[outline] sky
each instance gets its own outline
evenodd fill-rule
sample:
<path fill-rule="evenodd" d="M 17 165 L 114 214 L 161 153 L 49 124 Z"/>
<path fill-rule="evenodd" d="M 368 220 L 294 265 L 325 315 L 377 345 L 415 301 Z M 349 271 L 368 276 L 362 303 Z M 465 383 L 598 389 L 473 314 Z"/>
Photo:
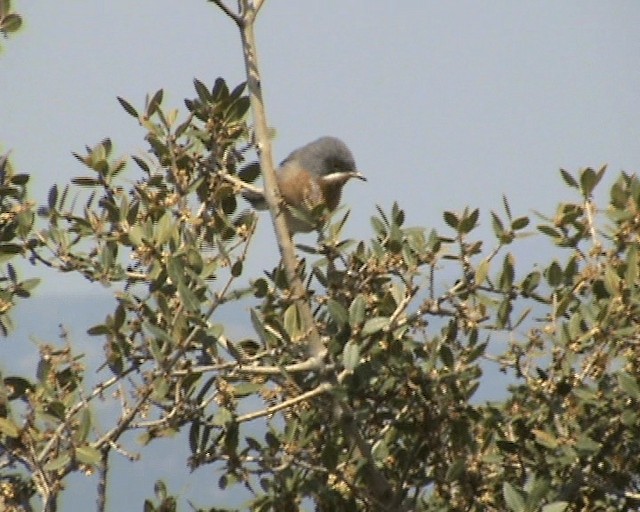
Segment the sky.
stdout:
<path fill-rule="evenodd" d="M 395 200 L 405 209 L 408 224 L 443 229 L 442 211 L 480 207 L 483 233 L 490 233 L 490 210 L 500 211 L 503 193 L 508 197 L 515 215 L 532 215 L 533 209 L 553 215 L 557 202 L 576 199 L 560 180 L 558 169 L 610 166 L 604 182 L 609 185 L 621 170 L 632 172 L 640 170 L 640 1 L 458 1 L 304 0 L 290 1 L 266 0 L 256 28 L 268 122 L 277 132 L 273 150 L 278 162 L 295 148 L 325 134 L 338 136 L 348 144 L 368 182 L 349 183 L 342 198 L 352 211 L 345 235 L 365 239 L 373 235 L 369 220 L 378 204 L 387 212 Z M 25 29 L 0 45 L 0 152 L 10 150 L 17 170 L 32 174 L 34 199 L 43 201 L 51 184 L 62 184 L 85 171 L 71 155 L 110 136 L 119 154 L 144 154 L 144 132 L 118 104 L 117 95 L 140 107 L 146 94 L 163 87 L 166 106 L 183 107 L 183 97 L 193 97 L 193 77 L 211 85 L 219 75 L 234 85 L 245 78 L 237 28 L 211 3 L 201 0 L 115 0 L 103 2 L 13 0 L 14 8 L 24 16 Z M 19 329 L 9 340 L 0 340 L 0 357 L 4 369 L 28 336 L 57 337 L 59 323 L 67 325 L 81 340 L 86 329 L 109 312 L 111 291 L 69 276 L 43 272 L 35 306 L 21 305 L 16 318 Z M 269 220 L 264 213 L 246 271 L 252 276 L 277 263 L 278 256 Z M 197 496 L 198 473 L 183 476 L 185 496 Z M 150 494 L 153 480 L 140 464 L 130 471 L 148 477 L 148 486 L 136 490 L 135 500 Z M 539 244 L 515 257 L 531 262 L 545 260 Z M 88 497 L 77 493 L 65 503 L 80 506 Z M 606 196 L 598 196 L 598 206 L 606 209 Z M 23 267 L 22 274 L 41 271 Z M 103 302 L 84 300 L 98 295 Z M 40 312 L 36 323 L 31 307 Z"/>

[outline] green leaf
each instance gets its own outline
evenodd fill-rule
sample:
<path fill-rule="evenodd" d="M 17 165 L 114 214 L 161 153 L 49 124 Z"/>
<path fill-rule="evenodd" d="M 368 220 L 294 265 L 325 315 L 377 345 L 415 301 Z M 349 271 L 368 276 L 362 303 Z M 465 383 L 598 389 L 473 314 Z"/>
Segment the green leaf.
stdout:
<path fill-rule="evenodd" d="M 46 471 L 56 471 L 65 467 L 71 462 L 71 458 L 69 454 L 65 452 L 61 455 L 53 459 L 43 466 Z"/>
<path fill-rule="evenodd" d="M 364 321 L 366 304 L 366 300 L 363 294 L 358 294 L 352 302 L 349 308 L 349 325 L 353 328 L 357 327 Z"/>
<path fill-rule="evenodd" d="M 265 297 L 268 292 L 269 287 L 267 282 L 265 278 L 260 278 L 250 283 L 252 284 L 254 296 L 257 298 L 261 298 Z"/>
<path fill-rule="evenodd" d="M 7 392 L 9 400 L 14 400 L 20 398 L 24 398 L 27 391 L 34 391 L 35 388 L 33 384 L 26 379 L 22 377 L 12 376 L 4 378 L 3 382 Z"/>
<path fill-rule="evenodd" d="M 167 497 L 167 488 L 165 483 L 161 480 L 157 480 L 154 485 L 154 492 L 156 497 L 160 502 L 164 501 Z"/>
<path fill-rule="evenodd" d="M 446 473 L 445 478 L 445 482 L 453 482 L 457 480 L 464 474 L 467 463 L 465 459 L 459 458 L 454 461 L 449 467 Z"/>
<path fill-rule="evenodd" d="M 558 501 L 546 505 L 542 507 L 541 512 L 563 512 L 568 508 L 569 504 L 568 502 L 564 501 Z"/>
<path fill-rule="evenodd" d="M 550 449 L 554 449 L 558 447 L 559 443 L 555 436 L 545 431 L 537 429 L 533 429 L 532 432 L 534 434 L 537 443 L 545 447 Z"/>
<path fill-rule="evenodd" d="M 635 411 L 627 409 L 627 410 L 623 411 L 621 417 L 621 423 L 627 427 L 633 427 L 638 420 L 638 415 Z"/>
<path fill-rule="evenodd" d="M 580 311 L 576 309 L 571 315 L 568 325 L 568 329 L 570 338 L 575 340 L 580 337 L 583 333 L 583 317 Z"/>
<path fill-rule="evenodd" d="M 97 449 L 93 447 L 88 445 L 84 445 L 76 448 L 76 456 L 79 462 L 89 465 L 95 465 L 99 463 L 101 459 L 101 452 Z"/>
<path fill-rule="evenodd" d="M 284 327 L 286 331 L 292 339 L 296 339 L 302 334 L 302 330 L 301 321 L 297 306 L 296 304 L 291 304 L 286 310 L 284 314 Z"/>
<path fill-rule="evenodd" d="M 352 371 L 357 367 L 360 362 L 360 349 L 359 344 L 350 339 L 344 346 L 342 355 L 344 368 L 347 370 Z"/>
<path fill-rule="evenodd" d="M 495 234 L 498 239 L 501 240 L 504 235 L 505 231 L 502 223 L 500 219 L 496 213 L 492 211 L 491 213 L 492 221 L 492 226 Z"/>
<path fill-rule="evenodd" d="M 253 183 L 257 179 L 261 172 L 261 168 L 259 162 L 251 162 L 243 167 L 238 171 L 238 177 L 243 181 L 249 183 Z"/>
<path fill-rule="evenodd" d="M 163 329 L 147 321 L 143 322 L 143 328 L 153 337 L 165 342 L 171 343 L 172 345 L 173 341 L 170 335 Z"/>
<path fill-rule="evenodd" d="M 579 186 L 577 182 L 569 172 L 563 169 L 560 169 L 560 172 L 563 179 L 568 186 L 572 188 L 578 189 L 580 187 Z"/>
<path fill-rule="evenodd" d="M 163 96 L 163 90 L 159 89 L 153 96 L 149 102 L 146 111 L 146 117 L 149 118 L 153 116 L 157 111 L 159 107 L 162 102 Z"/>
<path fill-rule="evenodd" d="M 578 450 L 582 452 L 586 452 L 587 454 L 591 454 L 599 450 L 602 444 L 591 439 L 586 433 L 578 438 L 574 446 Z"/>
<path fill-rule="evenodd" d="M 133 155 L 131 155 L 131 157 L 141 170 L 148 174 L 150 173 L 150 169 L 148 164 L 141 158 L 137 156 Z"/>
<path fill-rule="evenodd" d="M 252 395 L 259 391 L 263 387 L 262 383 L 244 382 L 233 387 L 231 391 L 234 397 L 242 398 L 247 396 Z"/>
<path fill-rule="evenodd" d="M 230 423 L 233 419 L 233 414 L 226 408 L 220 407 L 213 416 L 212 421 L 213 425 L 222 427 Z"/>
<path fill-rule="evenodd" d="M 248 96 L 244 96 L 239 98 L 229 107 L 225 113 L 225 118 L 229 121 L 233 122 L 242 120 L 248 111 L 250 107 L 250 100 Z"/>
<path fill-rule="evenodd" d="M 135 108 L 127 101 L 124 98 L 117 96 L 118 101 L 125 111 L 133 117 L 137 119 L 139 117 L 137 112 Z"/>
<path fill-rule="evenodd" d="M 220 77 L 215 80 L 214 86 L 211 92 L 210 96 L 213 101 L 219 102 L 228 98 L 229 96 L 229 90 L 227 84 L 223 78 Z"/>
<path fill-rule="evenodd" d="M 384 237 L 386 233 L 386 229 L 385 225 L 381 220 L 376 217 L 371 217 L 371 223 L 374 230 L 378 236 L 383 237 Z"/>
<path fill-rule="evenodd" d="M 512 302 L 509 297 L 509 295 L 506 295 L 500 304 L 497 311 L 496 318 L 497 328 L 504 328 L 509 321 L 510 315 L 512 311 L 513 307 Z"/>
<path fill-rule="evenodd" d="M 459 225 L 459 231 L 461 234 L 465 234 L 469 233 L 472 229 L 476 227 L 479 214 L 479 209 L 476 208 L 468 215 L 466 209 L 463 217 Z"/>
<path fill-rule="evenodd" d="M 100 324 L 89 328 L 86 333 L 92 336 L 96 336 L 105 335 L 110 333 L 110 327 L 104 324 Z"/>
<path fill-rule="evenodd" d="M 11 184 L 16 185 L 26 185 L 31 177 L 27 174 L 16 174 L 12 176 L 11 176 L 10 180 Z"/>
<path fill-rule="evenodd" d="M 202 82 L 195 78 L 193 81 L 196 92 L 199 98 L 202 103 L 210 103 L 213 99 L 211 94 L 206 86 Z"/>
<path fill-rule="evenodd" d="M 247 82 L 245 81 L 237 85 L 230 94 L 230 98 L 235 99 L 239 98 L 242 94 L 246 88 Z"/>
<path fill-rule="evenodd" d="M 538 509 L 548 492 L 550 487 L 550 482 L 549 478 L 539 477 L 538 478 L 534 478 L 530 485 L 530 491 L 528 488 L 527 506 L 527 510 L 533 511 Z"/>
<path fill-rule="evenodd" d="M 84 408 L 79 415 L 79 420 L 78 427 L 75 433 L 74 438 L 76 443 L 83 443 L 85 442 L 90 431 L 92 423 L 91 414 L 88 408 Z"/>
<path fill-rule="evenodd" d="M 158 221 L 156 226 L 154 239 L 157 245 L 161 246 L 170 240 L 174 233 L 174 222 L 172 213 L 168 210 Z"/>
<path fill-rule="evenodd" d="M 22 24 L 22 20 L 21 16 L 15 13 L 11 13 L 4 17 L 0 22 L 0 31 L 7 34 L 19 30 Z"/>
<path fill-rule="evenodd" d="M 547 281 L 551 287 L 555 287 L 559 286 L 562 281 L 563 273 L 562 275 L 562 270 L 558 262 L 554 260 L 548 268 L 546 269 L 545 274 Z"/>
<path fill-rule="evenodd" d="M 506 503 L 509 509 L 514 512 L 523 512 L 526 510 L 525 501 L 523 494 L 520 490 L 516 489 L 512 484 L 508 482 L 503 482 L 503 496 Z"/>
<path fill-rule="evenodd" d="M 537 229 L 544 234 L 553 238 L 562 238 L 562 233 L 554 228 L 548 225 L 539 225 L 538 224 Z"/>
<path fill-rule="evenodd" d="M 76 177 L 71 179 L 72 183 L 80 186 L 93 187 L 98 185 L 100 183 L 97 179 L 89 177 Z"/>
<path fill-rule="evenodd" d="M 265 329 L 263 320 L 254 308 L 250 308 L 250 318 L 254 329 L 258 335 L 263 345 L 268 346 L 268 339 L 266 329 Z"/>
<path fill-rule="evenodd" d="M 455 364 L 455 361 L 453 353 L 451 349 L 447 344 L 442 344 L 439 351 L 439 356 L 443 364 L 448 368 L 453 369 Z"/>
<path fill-rule="evenodd" d="M 200 302 L 195 294 L 183 281 L 178 284 L 178 291 L 184 305 L 187 310 L 192 313 L 199 312 L 200 310 Z"/>
<path fill-rule="evenodd" d="M 52 416 L 61 421 L 65 419 L 66 409 L 64 404 L 60 401 L 51 401 L 45 408 L 46 413 Z"/>
<path fill-rule="evenodd" d="M 12 258 L 16 255 L 22 253 L 22 248 L 19 244 L 5 243 L 0 243 L 0 263 L 4 263 Z"/>
<path fill-rule="evenodd" d="M 26 291 L 30 291 L 34 289 L 40 283 L 40 279 L 38 278 L 30 278 L 32 279 L 27 279 L 19 283 L 21 289 Z"/>
<path fill-rule="evenodd" d="M 591 196 L 594 189 L 597 185 L 601 179 L 603 175 L 606 168 L 604 166 L 596 173 L 593 169 L 589 168 L 584 169 L 581 173 L 580 178 L 580 186 L 581 192 L 584 198 L 587 199 Z"/>
<path fill-rule="evenodd" d="M 499 287 L 502 291 L 509 292 L 512 288 L 515 275 L 514 265 L 515 263 L 512 253 L 506 253 L 503 263 L 502 272 L 499 279 Z"/>
<path fill-rule="evenodd" d="M 484 282 L 489 272 L 490 266 L 490 261 L 485 258 L 480 263 L 476 269 L 475 276 L 475 284 L 480 285 Z"/>
<path fill-rule="evenodd" d="M 640 387 L 637 379 L 633 376 L 623 371 L 620 371 L 617 376 L 618 383 L 621 389 L 631 397 L 635 400 L 640 399 Z"/>
<path fill-rule="evenodd" d="M 382 463 L 386 460 L 389 455 L 389 448 L 387 443 L 385 439 L 378 439 L 373 445 L 371 450 L 371 454 L 374 460 L 380 463 Z"/>
<path fill-rule="evenodd" d="M 443 215 L 445 221 L 447 225 L 456 230 L 458 230 L 458 229 L 460 222 L 456 214 L 452 212 L 449 211 L 445 211 Z"/>
<path fill-rule="evenodd" d="M 611 296 L 618 296 L 621 292 L 620 288 L 620 284 L 621 280 L 617 274 L 615 269 L 610 265 L 608 265 L 605 270 L 604 277 L 604 284 L 607 291 Z"/>
<path fill-rule="evenodd" d="M 169 257 L 167 262 L 166 267 L 167 274 L 173 285 L 177 287 L 181 284 L 184 284 L 185 280 L 186 274 L 184 266 L 184 259 L 179 255 Z"/>
<path fill-rule="evenodd" d="M 338 326 L 342 326 L 346 324 L 349 320 L 349 315 L 345 307 L 340 303 L 334 299 L 329 299 L 327 306 L 328 311 L 334 321 Z"/>
<path fill-rule="evenodd" d="M 171 384 L 166 378 L 162 377 L 157 377 L 153 382 L 152 386 L 153 390 L 152 396 L 154 400 L 161 401 L 165 400 L 171 388 Z M 163 360 L 155 358 L 160 362 Z"/>
<path fill-rule="evenodd" d="M 638 278 L 638 251 L 636 243 L 631 243 L 627 252 L 626 265 L 625 280 L 628 287 L 630 288 L 634 287 L 636 282 Z"/>
<path fill-rule="evenodd" d="M 520 286 L 523 296 L 527 297 L 530 294 L 536 289 L 539 284 L 541 278 L 541 274 L 537 271 L 532 271 L 534 272 L 529 273 L 522 282 Z"/>
<path fill-rule="evenodd" d="M 514 220 L 511 224 L 511 228 L 515 231 L 523 229 L 528 226 L 529 222 L 530 222 L 529 218 L 525 216 L 526 217 L 520 217 Z"/>
<path fill-rule="evenodd" d="M 389 325 L 389 317 L 375 317 L 366 321 L 363 327 L 362 332 L 362 336 L 368 336 L 378 332 L 382 330 Z"/>
<path fill-rule="evenodd" d="M 318 249 L 315 247 L 303 244 L 296 244 L 296 248 L 302 252 L 306 253 L 307 254 L 318 254 Z"/>
<path fill-rule="evenodd" d="M 231 270 L 231 275 L 234 277 L 238 277 L 242 274 L 243 268 L 243 262 L 240 258 L 232 265 Z"/>
<path fill-rule="evenodd" d="M 19 429 L 15 423 L 11 419 L 7 418 L 0 417 L 0 433 L 12 438 L 17 438 L 19 435 Z"/>
<path fill-rule="evenodd" d="M 503 194 L 502 198 L 503 200 L 503 205 L 508 218 L 511 223 L 512 218 L 511 209 L 507 198 L 506 195 Z"/>

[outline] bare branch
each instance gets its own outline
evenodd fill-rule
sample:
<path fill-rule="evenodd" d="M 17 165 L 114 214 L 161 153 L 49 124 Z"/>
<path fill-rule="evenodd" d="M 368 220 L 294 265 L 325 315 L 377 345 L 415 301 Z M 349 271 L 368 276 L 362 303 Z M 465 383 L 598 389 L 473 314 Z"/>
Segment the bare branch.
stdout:
<path fill-rule="evenodd" d="M 255 13 L 257 14 L 260 10 L 264 3 L 264 0 L 254 0 L 254 5 Z"/>
<path fill-rule="evenodd" d="M 239 26 L 241 26 L 242 22 L 242 18 L 237 14 L 232 11 L 222 0 L 209 0 L 216 4 L 221 10 Z"/>
<path fill-rule="evenodd" d="M 97 502 L 97 508 L 98 512 L 104 512 L 106 509 L 106 503 L 109 468 L 109 454 L 110 448 L 107 444 L 102 450 L 100 463 L 98 469 L 99 480 L 97 488 L 98 493 Z"/>
<path fill-rule="evenodd" d="M 290 373 L 299 373 L 322 369 L 334 369 L 334 365 L 324 365 L 323 361 L 324 353 L 317 356 L 311 357 L 304 361 L 284 366 L 261 366 L 254 364 L 247 364 L 247 361 L 242 362 L 234 361 L 213 365 L 195 366 L 188 369 L 182 369 L 171 372 L 171 376 L 182 376 L 186 375 L 225 370 L 232 370 L 232 373 L 236 373 L 254 375 L 280 375 Z M 260 352 L 260 358 L 270 354 L 267 352 Z"/>
<path fill-rule="evenodd" d="M 334 387 L 326 381 L 315 388 L 309 391 L 271 407 L 243 415 L 238 417 L 236 421 L 239 423 L 250 421 L 264 416 L 268 416 L 281 410 L 286 409 L 296 404 L 327 392 L 331 390 Z"/>
<path fill-rule="evenodd" d="M 245 182 L 234 176 L 227 173 L 221 172 L 219 176 L 241 190 L 243 189 L 259 194 L 264 194 L 264 190 L 260 188 Z"/>

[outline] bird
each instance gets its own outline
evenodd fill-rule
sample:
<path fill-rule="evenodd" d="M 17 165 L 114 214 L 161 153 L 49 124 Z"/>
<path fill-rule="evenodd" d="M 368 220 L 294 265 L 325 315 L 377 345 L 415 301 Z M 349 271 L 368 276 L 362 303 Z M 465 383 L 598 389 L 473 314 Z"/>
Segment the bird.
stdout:
<path fill-rule="evenodd" d="M 307 233 L 316 229 L 316 224 L 306 219 L 318 206 L 322 205 L 330 212 L 335 210 L 339 204 L 343 187 L 352 177 L 367 182 L 367 177 L 357 170 L 353 154 L 342 140 L 331 136 L 323 136 L 293 151 L 281 162 L 276 174 L 279 189 L 284 203 L 303 214 L 295 216 L 289 209 L 285 212 L 288 226 L 291 233 Z M 245 190 L 242 195 L 256 210 L 264 210 L 268 207 L 263 191 Z"/>

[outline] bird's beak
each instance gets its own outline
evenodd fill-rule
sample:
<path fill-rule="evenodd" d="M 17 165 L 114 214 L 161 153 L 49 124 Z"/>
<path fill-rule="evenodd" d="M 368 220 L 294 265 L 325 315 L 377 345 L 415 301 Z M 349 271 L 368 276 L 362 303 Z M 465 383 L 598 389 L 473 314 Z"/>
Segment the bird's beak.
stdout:
<path fill-rule="evenodd" d="M 363 181 L 367 181 L 367 179 L 361 172 L 357 171 L 354 171 L 350 173 L 350 177 L 359 179 Z"/>

